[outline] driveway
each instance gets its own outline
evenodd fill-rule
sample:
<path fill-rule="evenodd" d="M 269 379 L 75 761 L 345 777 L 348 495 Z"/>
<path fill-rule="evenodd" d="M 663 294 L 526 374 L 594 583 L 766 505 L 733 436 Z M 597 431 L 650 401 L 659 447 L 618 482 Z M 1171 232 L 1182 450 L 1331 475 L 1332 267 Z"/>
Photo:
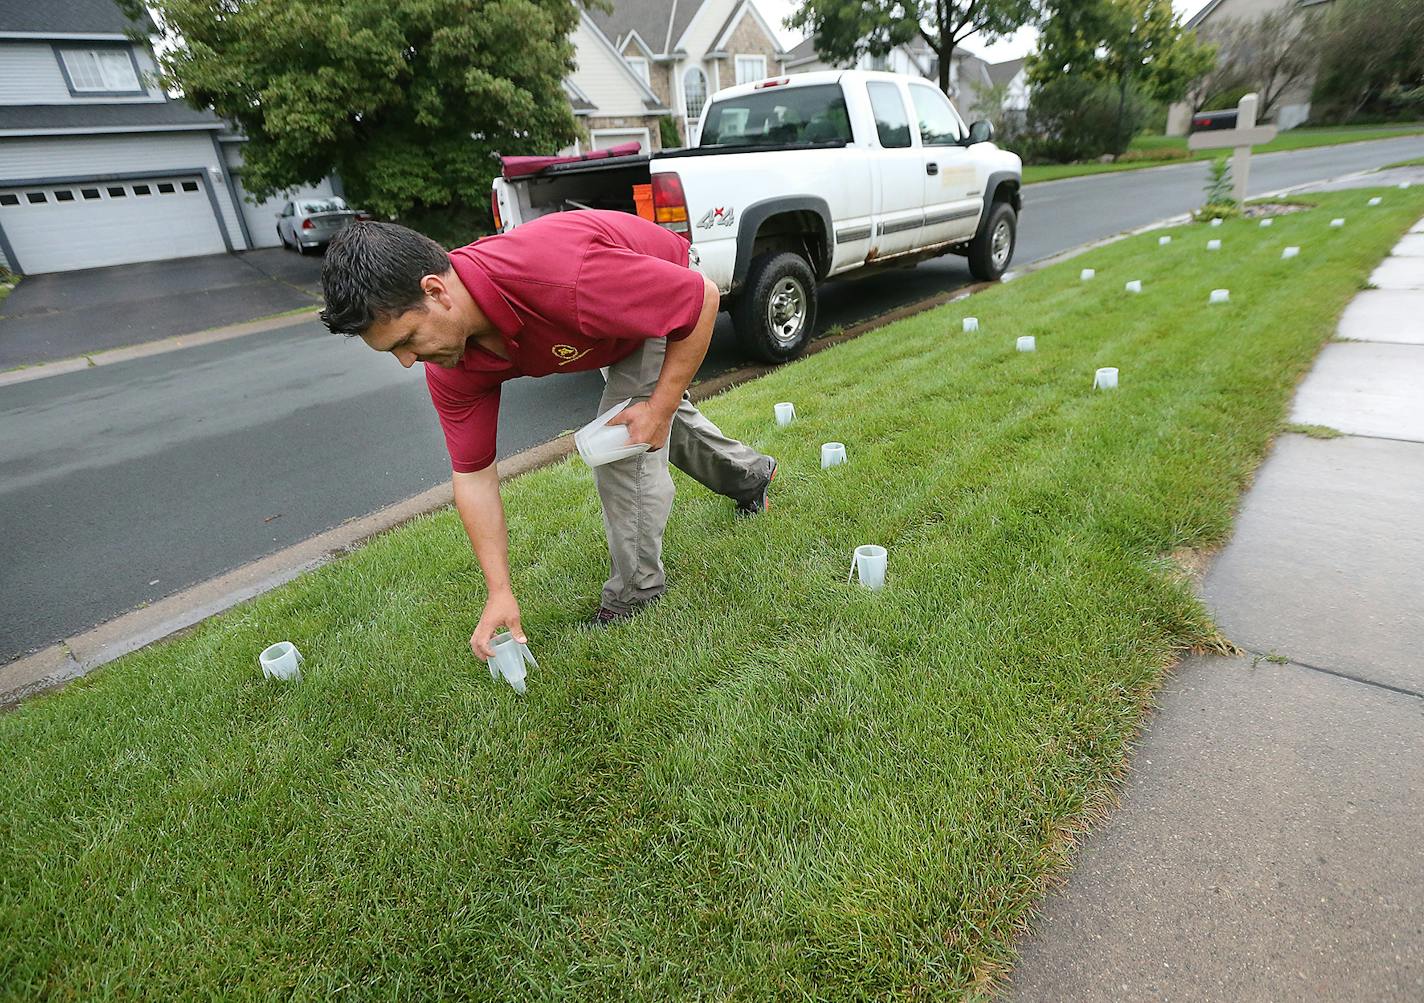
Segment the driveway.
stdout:
<path fill-rule="evenodd" d="M 26 277 L 0 305 L 0 370 L 87 354 L 251 320 L 320 303 L 320 255 L 301 256 L 280 248 L 151 262 Z"/>

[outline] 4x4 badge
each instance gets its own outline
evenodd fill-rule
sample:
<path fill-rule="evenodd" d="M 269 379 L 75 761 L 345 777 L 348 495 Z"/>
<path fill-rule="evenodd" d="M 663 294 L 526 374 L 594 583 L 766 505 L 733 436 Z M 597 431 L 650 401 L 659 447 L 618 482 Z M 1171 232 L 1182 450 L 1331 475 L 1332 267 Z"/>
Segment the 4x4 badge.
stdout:
<path fill-rule="evenodd" d="M 720 207 L 710 210 L 696 223 L 699 228 L 709 229 L 715 226 L 733 226 L 735 219 L 735 209 L 731 207 Z"/>

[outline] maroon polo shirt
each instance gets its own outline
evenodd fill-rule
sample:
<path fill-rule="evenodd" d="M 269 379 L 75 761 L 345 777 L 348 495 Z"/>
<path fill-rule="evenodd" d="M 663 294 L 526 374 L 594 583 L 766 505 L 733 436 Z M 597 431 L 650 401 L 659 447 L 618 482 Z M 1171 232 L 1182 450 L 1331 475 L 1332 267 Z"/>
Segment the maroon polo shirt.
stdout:
<path fill-rule="evenodd" d="M 582 210 L 545 215 L 506 233 L 485 238 L 450 253 L 452 266 L 478 306 L 500 333 L 509 359 L 501 359 L 471 340 L 461 361 L 451 370 L 426 363 L 426 381 L 443 429 L 454 471 L 475 472 L 494 462 L 500 388 L 505 381 L 522 376 L 535 377 L 600 368 L 623 360 L 646 338 L 683 339 L 694 330 L 706 293 L 701 274 L 688 267 L 690 245 L 685 239 L 636 215 L 614 211 Z"/>

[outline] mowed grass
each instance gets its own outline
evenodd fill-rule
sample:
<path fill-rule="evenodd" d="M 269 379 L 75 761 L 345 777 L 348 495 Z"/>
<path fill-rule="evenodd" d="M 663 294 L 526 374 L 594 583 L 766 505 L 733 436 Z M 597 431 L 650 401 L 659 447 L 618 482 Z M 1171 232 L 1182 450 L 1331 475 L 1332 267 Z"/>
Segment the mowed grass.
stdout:
<path fill-rule="evenodd" d="M 1105 163 L 1091 162 L 1081 163 L 1028 165 L 1022 170 L 1025 184 L 1091 174 L 1108 173 L 1213 159 L 1230 155 L 1230 150 L 1188 151 L 1186 137 L 1151 136 L 1143 135 L 1135 138 L 1128 149 L 1134 159 Z M 1295 150 L 1348 143 L 1424 134 L 1424 122 L 1389 126 L 1300 127 L 1282 132 L 1272 142 L 1253 147 L 1256 154 Z"/>
<path fill-rule="evenodd" d="M 1368 272 L 1424 207 L 1424 191 L 1384 190 L 1384 206 L 1366 209 L 1367 190 L 1333 194 L 1264 230 L 1242 220 L 1129 239 L 831 349 L 706 403 L 714 420 L 781 459 L 772 512 L 735 522 L 729 503 L 681 477 L 666 547 L 672 590 L 635 621 L 598 633 L 581 628 L 604 577 L 606 556 L 590 471 L 573 460 L 507 485 L 516 582 L 538 668 L 523 700 L 471 659 L 466 642 L 482 605 L 479 575 L 454 513 L 429 516 L 283 588 L 0 718 L 0 993 L 10 999 L 203 998 L 597 1000 L 942 999 L 986 988 L 1014 959 L 1014 939 L 1076 832 L 1106 804 L 1155 687 L 1179 650 L 1213 642 L 1214 628 L 1168 554 L 1225 540 L 1239 495 L 1284 418 L 1292 391 Z M 875 594 L 845 582 L 853 546 L 874 541 L 890 548 L 889 585 Z M 256 653 L 285 637 L 306 653 L 304 683 L 263 682 Z M 845 441 L 850 464 L 820 471 L 820 443 Z M 1120 367 L 1118 392 L 1091 391 L 1095 368 Z M 776 429 L 771 405 L 794 400 L 799 421 Z M 1231 288 L 1229 305 L 1207 306 L 1214 287 Z M 1021 334 L 1037 336 L 1036 354 L 1014 351 Z"/>

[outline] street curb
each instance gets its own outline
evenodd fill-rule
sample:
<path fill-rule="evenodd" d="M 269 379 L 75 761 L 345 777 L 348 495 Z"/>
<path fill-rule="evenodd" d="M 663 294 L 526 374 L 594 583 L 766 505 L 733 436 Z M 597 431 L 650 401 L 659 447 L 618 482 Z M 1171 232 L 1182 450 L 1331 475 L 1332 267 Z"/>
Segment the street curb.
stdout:
<path fill-rule="evenodd" d="M 446 483 L 369 514 L 349 520 L 328 531 L 107 622 L 0 667 L 0 709 L 10 708 L 26 698 L 58 687 L 128 653 L 178 633 L 348 553 L 374 537 L 453 503 L 452 485 Z M 887 312 L 812 343 L 801 358 L 824 351 L 876 329 L 969 297 L 998 283 L 975 282 Z M 565 434 L 497 462 L 501 483 L 561 461 L 574 452 L 572 435 Z M 1180 214 L 1069 249 L 1004 274 L 1003 283 L 1119 241 L 1157 229 L 1191 222 L 1191 214 Z M 694 384 L 688 394 L 696 403 L 773 372 L 779 366 L 759 365 L 733 370 Z M 214 330 L 212 342 L 242 335 L 231 328 Z M 1279 196 L 1306 187 L 1298 186 L 1254 196 L 1253 200 Z M 1355 172 L 1330 181 L 1341 180 L 1372 172 Z M 306 317 L 282 319 L 302 323 Z"/>
<path fill-rule="evenodd" d="M 0 387 L 8 386 L 103 366 L 130 361 L 177 350 L 216 343 L 253 334 L 286 328 L 319 320 L 319 312 L 314 311 L 239 323 L 192 334 L 176 336 L 108 350 L 74 358 L 41 363 L 0 373 Z"/>

